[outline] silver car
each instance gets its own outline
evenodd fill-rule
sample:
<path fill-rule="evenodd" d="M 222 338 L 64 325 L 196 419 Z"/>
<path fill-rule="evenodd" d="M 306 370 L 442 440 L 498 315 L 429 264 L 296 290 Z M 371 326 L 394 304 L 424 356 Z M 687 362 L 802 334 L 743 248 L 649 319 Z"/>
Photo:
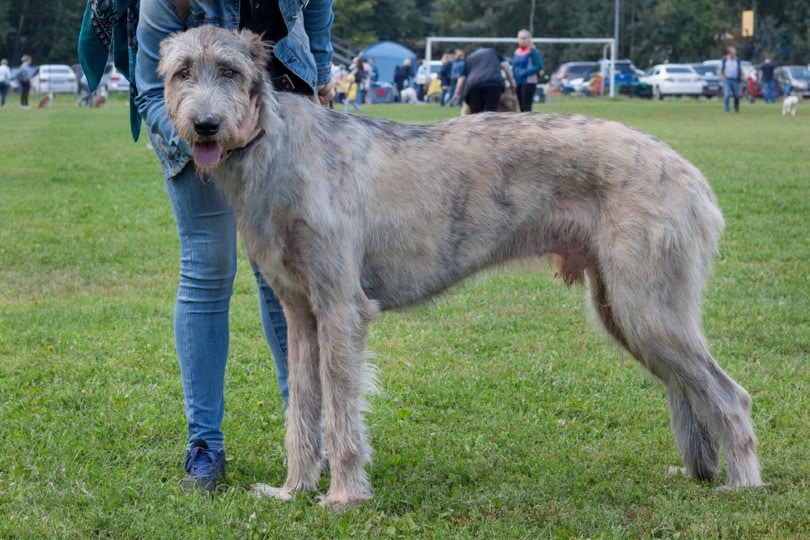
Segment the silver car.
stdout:
<path fill-rule="evenodd" d="M 108 62 L 103 73 L 99 86 L 105 86 L 109 92 L 130 92 L 130 83 L 116 68 L 112 62 Z"/>
<path fill-rule="evenodd" d="M 36 74 L 31 78 L 31 88 L 34 93 L 46 93 L 50 92 L 59 93 L 78 93 L 78 82 L 75 74 L 69 65 L 49 64 L 45 64 L 38 67 Z"/>

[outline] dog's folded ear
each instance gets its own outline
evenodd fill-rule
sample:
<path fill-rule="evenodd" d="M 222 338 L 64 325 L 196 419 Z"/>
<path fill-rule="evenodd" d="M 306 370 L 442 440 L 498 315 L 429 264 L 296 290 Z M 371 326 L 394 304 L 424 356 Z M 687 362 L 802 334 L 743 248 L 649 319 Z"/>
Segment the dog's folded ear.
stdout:
<path fill-rule="evenodd" d="M 248 48 L 250 52 L 250 56 L 256 65 L 259 72 L 265 71 L 271 55 L 273 43 L 262 40 L 261 36 L 249 30 L 244 29 L 239 32 L 240 37 Z"/>

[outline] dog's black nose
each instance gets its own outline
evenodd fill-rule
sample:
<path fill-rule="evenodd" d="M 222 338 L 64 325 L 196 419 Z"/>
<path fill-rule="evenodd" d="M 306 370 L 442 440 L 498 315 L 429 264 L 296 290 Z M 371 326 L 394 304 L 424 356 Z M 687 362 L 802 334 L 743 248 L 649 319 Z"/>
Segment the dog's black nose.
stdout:
<path fill-rule="evenodd" d="M 200 119 L 194 123 L 194 128 L 197 134 L 203 136 L 211 136 L 216 134 L 220 127 L 221 121 L 219 117 L 210 115 Z"/>

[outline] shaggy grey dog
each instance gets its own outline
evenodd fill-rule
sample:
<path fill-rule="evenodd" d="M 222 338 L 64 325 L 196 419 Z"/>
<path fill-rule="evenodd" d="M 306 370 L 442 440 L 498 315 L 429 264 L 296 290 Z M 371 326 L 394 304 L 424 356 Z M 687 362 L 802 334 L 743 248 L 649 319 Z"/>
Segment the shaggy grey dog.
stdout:
<path fill-rule="evenodd" d="M 695 167 L 655 138 L 613 122 L 555 114 L 479 114 L 428 125 L 406 125 L 329 111 L 299 96 L 273 92 L 264 70 L 269 52 L 258 36 L 205 26 L 173 36 L 163 43 L 159 70 L 164 79 L 167 111 L 181 138 L 191 141 L 197 168 L 212 175 L 230 203 L 247 250 L 281 300 L 289 326 L 290 401 L 286 440 L 289 473 L 281 489 L 257 484 L 257 491 L 283 499 L 318 487 L 324 442 L 331 462 L 331 484 L 322 504 L 343 510 L 372 496 L 366 469 L 372 455 L 363 418 L 364 395 L 375 380 L 365 352 L 367 327 L 379 311 L 414 304 L 442 291 L 478 270 L 516 259 L 553 255 L 565 283 L 587 282 L 596 317 L 610 336 L 662 382 L 668 390 L 672 429 L 689 475 L 706 480 L 717 476 L 720 445 L 727 457 L 726 488 L 761 485 L 749 394 L 724 373 L 710 354 L 701 324 L 701 299 L 724 222 L 708 183 Z M 227 152 L 258 99 L 262 134 L 244 149 Z"/>

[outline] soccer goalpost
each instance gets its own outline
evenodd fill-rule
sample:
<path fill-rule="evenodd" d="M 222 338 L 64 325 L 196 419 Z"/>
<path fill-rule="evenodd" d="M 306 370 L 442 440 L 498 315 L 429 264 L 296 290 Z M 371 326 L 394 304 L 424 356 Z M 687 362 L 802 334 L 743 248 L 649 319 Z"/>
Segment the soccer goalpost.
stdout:
<path fill-rule="evenodd" d="M 532 38 L 533 43 L 572 44 L 600 44 L 610 49 L 609 57 L 610 97 L 615 97 L 615 83 L 616 42 L 614 38 Z M 429 66 L 432 59 L 432 47 L 433 43 L 516 43 L 516 38 L 476 37 L 445 37 L 428 37 L 426 43 L 425 63 Z"/>

